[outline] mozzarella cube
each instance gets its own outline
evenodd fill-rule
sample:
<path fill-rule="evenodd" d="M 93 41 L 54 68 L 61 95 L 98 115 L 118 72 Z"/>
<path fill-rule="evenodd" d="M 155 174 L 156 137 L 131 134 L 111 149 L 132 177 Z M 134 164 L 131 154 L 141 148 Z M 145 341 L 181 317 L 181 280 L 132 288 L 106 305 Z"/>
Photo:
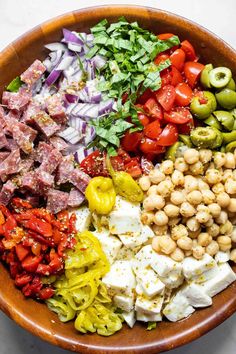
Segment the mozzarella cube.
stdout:
<path fill-rule="evenodd" d="M 125 261 L 115 261 L 111 266 L 110 270 L 103 278 L 103 282 L 107 287 L 110 292 L 114 294 L 125 294 L 131 296 L 132 294 L 132 290 L 135 289 L 136 284 L 136 280 L 131 267 L 131 261 L 127 261 L 123 260 Z"/>
<path fill-rule="evenodd" d="M 164 283 L 167 288 L 172 289 L 177 288 L 183 283 L 184 279 L 183 275 L 181 274 L 176 274 L 171 272 L 165 277 L 159 277 L 162 282 Z"/>
<path fill-rule="evenodd" d="M 229 261 L 230 259 L 230 251 L 222 252 L 224 251 L 218 251 L 215 256 L 215 261 L 218 263 L 225 263 Z"/>
<path fill-rule="evenodd" d="M 135 253 L 134 251 L 123 246 L 119 251 L 117 256 L 116 259 L 119 260 L 130 260 L 134 259 Z"/>
<path fill-rule="evenodd" d="M 167 319 L 173 322 L 175 322 L 187 317 L 195 311 L 194 309 L 189 303 L 186 297 L 182 294 L 178 292 L 170 301 L 165 307 L 163 311 L 163 313 Z"/>
<path fill-rule="evenodd" d="M 150 315 L 145 314 L 141 312 L 137 312 L 136 315 L 136 317 L 138 321 L 147 322 L 157 322 L 162 321 L 162 317 L 161 313 Z"/>
<path fill-rule="evenodd" d="M 161 311 L 163 303 L 163 296 L 156 296 L 155 298 L 149 299 L 141 295 L 138 295 L 135 304 L 135 309 L 138 314 L 140 312 L 147 315 L 152 315 L 159 314 Z"/>
<path fill-rule="evenodd" d="M 128 201 L 118 196 L 116 199 L 116 203 L 114 208 L 112 212 L 110 213 L 108 223 L 109 221 L 109 229 L 112 234 L 120 235 L 125 234 L 138 232 L 139 234 L 142 231 L 141 214 L 140 204 L 135 204 Z"/>
<path fill-rule="evenodd" d="M 151 262 L 150 264 L 153 270 L 161 277 L 165 277 L 170 275 L 170 274 L 178 276 L 180 276 L 182 272 L 182 266 L 180 262 L 176 262 L 169 257 L 164 255 L 161 255 L 153 251 L 152 256 Z"/>
<path fill-rule="evenodd" d="M 206 253 L 205 254 L 202 259 L 198 260 L 193 257 L 187 257 L 183 260 L 182 265 L 183 263 L 183 273 L 186 279 L 194 281 L 200 283 L 212 278 L 213 277 L 217 274 L 218 270 L 218 268 L 216 262 L 211 256 Z"/>
<path fill-rule="evenodd" d="M 95 231 L 93 231 L 93 233 L 97 238 L 100 242 L 103 250 L 106 255 L 109 262 L 111 264 L 114 262 L 121 248 L 122 244 L 118 238 L 114 236 L 110 235 L 109 230 L 105 229 L 104 228 L 101 232 Z"/>
<path fill-rule="evenodd" d="M 75 213 L 76 217 L 76 224 L 75 222 L 76 229 L 78 232 L 82 232 L 88 229 L 91 223 L 91 213 L 88 207 L 86 206 L 81 206 L 83 207 L 70 209 L 70 214 Z"/>
<path fill-rule="evenodd" d="M 137 283 L 136 288 L 135 287 L 136 294 L 141 295 L 143 295 L 144 292 L 142 287 L 141 284 Z"/>
<path fill-rule="evenodd" d="M 137 275 L 139 271 L 141 272 L 144 270 L 142 269 L 150 268 L 150 266 L 154 252 L 151 245 L 147 245 L 147 246 L 142 247 L 140 251 L 136 254 L 134 259 L 132 263 L 134 272 L 135 272 Z"/>
<path fill-rule="evenodd" d="M 201 285 L 195 284 L 196 283 L 191 283 L 191 284 L 184 286 L 180 291 L 186 298 L 187 299 L 189 304 L 194 307 L 206 307 L 212 305 L 212 301 L 211 297 L 206 294 Z"/>
<path fill-rule="evenodd" d="M 136 321 L 135 312 L 136 311 L 131 311 L 129 312 L 123 312 L 122 315 L 125 321 L 128 325 L 130 328 L 134 328 L 133 327 Z"/>
<path fill-rule="evenodd" d="M 141 287 L 143 291 L 144 294 L 148 297 L 152 297 L 158 294 L 162 293 L 165 288 L 165 284 L 158 278 L 155 272 L 151 269 L 143 269 L 145 270 L 139 272 L 136 277 L 136 279 L 138 283 Z"/>
<path fill-rule="evenodd" d="M 133 310 L 134 302 L 134 297 L 132 296 L 119 295 L 115 295 L 113 298 L 113 301 L 116 306 L 126 312 L 129 312 Z"/>
<path fill-rule="evenodd" d="M 125 246 L 125 247 L 133 249 L 140 246 L 148 241 L 149 238 L 154 237 L 154 233 L 151 228 L 147 225 L 142 225 L 142 228 L 141 233 L 134 233 L 126 235 L 119 235 L 119 237 L 121 241 Z"/>
<path fill-rule="evenodd" d="M 228 263 L 222 263 L 224 264 L 220 264 L 218 268 L 219 270 L 218 274 L 213 278 L 201 284 L 203 288 L 203 292 L 204 290 L 208 296 L 212 297 L 214 296 L 223 290 L 236 280 L 236 275 Z"/>

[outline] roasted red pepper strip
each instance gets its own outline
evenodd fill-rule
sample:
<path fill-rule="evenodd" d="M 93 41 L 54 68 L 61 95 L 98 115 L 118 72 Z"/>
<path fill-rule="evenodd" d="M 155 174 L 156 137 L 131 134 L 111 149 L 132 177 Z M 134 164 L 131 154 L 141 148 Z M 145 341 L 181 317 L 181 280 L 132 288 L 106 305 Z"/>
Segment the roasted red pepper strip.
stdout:
<path fill-rule="evenodd" d="M 27 213 L 16 214 L 15 217 L 17 221 L 27 229 L 33 230 L 34 231 L 44 236 L 45 237 L 51 237 L 53 233 L 51 224 L 38 218 L 31 214 L 27 212 Z"/>
<path fill-rule="evenodd" d="M 5 223 L 2 227 L 2 230 L 4 235 L 6 239 L 10 239 L 11 237 L 11 233 L 17 225 L 17 223 L 13 215 L 9 215 L 7 218 L 6 222 Z"/>
<path fill-rule="evenodd" d="M 18 212 L 25 209 L 32 209 L 32 205 L 27 201 L 20 198 L 15 197 L 15 198 L 12 199 L 11 204 L 12 208 L 17 212 Z"/>
<path fill-rule="evenodd" d="M 68 233 L 71 234 L 76 234 L 77 230 L 76 229 L 76 217 L 75 213 L 72 213 L 70 217 L 69 222 Z"/>

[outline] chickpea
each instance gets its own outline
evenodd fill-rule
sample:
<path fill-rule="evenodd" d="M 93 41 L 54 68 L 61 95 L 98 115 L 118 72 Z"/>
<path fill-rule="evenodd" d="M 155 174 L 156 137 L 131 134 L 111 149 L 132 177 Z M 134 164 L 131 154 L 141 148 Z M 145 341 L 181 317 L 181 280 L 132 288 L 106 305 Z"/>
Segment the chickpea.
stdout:
<path fill-rule="evenodd" d="M 193 175 L 202 175 L 204 171 L 204 168 L 202 162 L 199 161 L 195 163 L 190 165 L 189 169 Z"/>
<path fill-rule="evenodd" d="M 221 211 L 221 212 L 219 216 L 220 217 L 215 218 L 216 223 L 219 224 L 225 224 L 228 219 L 228 215 L 225 211 Z"/>
<path fill-rule="evenodd" d="M 210 217 L 210 214 L 208 212 L 202 211 L 198 211 L 196 215 L 196 218 L 199 223 L 203 224 L 209 221 Z"/>
<path fill-rule="evenodd" d="M 192 248 L 194 248 L 198 246 L 198 241 L 195 239 L 193 239 L 192 246 Z"/>
<path fill-rule="evenodd" d="M 205 227 L 210 227 L 214 222 L 212 215 L 211 217 L 210 215 L 210 219 L 205 223 L 204 224 Z"/>
<path fill-rule="evenodd" d="M 180 214 L 185 217 L 192 217 L 196 212 L 195 208 L 189 203 L 187 202 L 183 202 L 180 207 Z"/>
<path fill-rule="evenodd" d="M 230 201 L 230 197 L 226 192 L 223 192 L 219 193 L 216 197 L 216 201 L 220 207 L 225 208 L 229 205 Z"/>
<path fill-rule="evenodd" d="M 199 189 L 198 188 L 198 180 L 194 177 L 190 175 L 186 175 L 184 178 L 184 187 L 187 193 L 191 192 L 191 191 Z"/>
<path fill-rule="evenodd" d="M 207 182 L 212 185 L 217 183 L 221 182 L 221 175 L 219 171 L 215 169 L 208 169 L 206 172 L 206 176 L 205 174 L 206 180 Z"/>
<path fill-rule="evenodd" d="M 186 162 L 186 163 L 191 164 L 193 164 L 199 161 L 199 152 L 195 149 L 189 148 L 191 149 L 187 149 L 184 153 L 184 158 Z"/>
<path fill-rule="evenodd" d="M 151 225 L 154 221 L 154 213 L 152 212 L 143 212 L 141 215 L 141 222 L 145 225 Z"/>
<path fill-rule="evenodd" d="M 205 247 L 206 246 L 208 246 L 212 240 L 212 236 L 211 236 L 207 233 L 205 232 L 203 232 L 199 234 L 198 239 L 198 244 Z"/>
<path fill-rule="evenodd" d="M 159 226 L 155 224 L 152 227 L 152 229 L 156 236 L 161 236 L 167 234 L 168 228 L 168 226 L 167 225 Z"/>
<path fill-rule="evenodd" d="M 236 181 L 234 179 L 230 178 L 228 178 L 225 183 L 225 191 L 229 194 L 235 194 L 236 192 Z"/>
<path fill-rule="evenodd" d="M 155 236 L 157 237 L 153 237 L 152 242 L 152 246 L 153 250 L 157 252 L 161 252 L 160 246 L 160 242 L 159 242 L 162 237 L 160 236 Z"/>
<path fill-rule="evenodd" d="M 176 159 L 175 162 L 174 167 L 175 165 L 175 169 L 181 172 L 186 172 L 188 170 L 188 166 L 185 161 L 183 157 L 180 157 Z"/>
<path fill-rule="evenodd" d="M 200 161 L 204 164 L 205 164 L 211 161 L 212 157 L 212 151 L 208 149 L 202 149 L 199 151 L 199 155 Z"/>
<path fill-rule="evenodd" d="M 234 151 L 234 156 L 236 160 L 236 148 Z"/>
<path fill-rule="evenodd" d="M 228 219 L 225 224 L 220 225 L 220 234 L 225 235 L 231 236 L 229 235 L 231 235 L 233 231 L 233 226 L 232 224 Z"/>
<path fill-rule="evenodd" d="M 142 176 L 139 180 L 139 184 L 141 188 L 143 191 L 147 191 L 150 188 L 151 184 L 150 180 L 148 176 Z"/>
<path fill-rule="evenodd" d="M 181 224 L 179 225 L 177 225 L 172 228 L 171 232 L 171 236 L 173 240 L 177 240 L 182 237 L 187 237 L 188 235 L 188 231 L 185 225 Z"/>
<path fill-rule="evenodd" d="M 197 207 L 197 211 L 199 212 L 204 211 L 205 212 L 210 213 L 209 208 L 209 207 L 203 204 L 199 204 Z"/>
<path fill-rule="evenodd" d="M 153 195 L 158 194 L 157 191 L 157 185 L 153 185 L 151 186 L 150 187 L 147 191 L 147 196 L 152 195 L 150 194 L 155 194 Z"/>
<path fill-rule="evenodd" d="M 214 156 L 214 161 L 216 168 L 220 168 L 220 167 L 224 166 L 225 162 L 226 162 L 226 158 L 225 153 L 217 152 L 216 152 Z"/>
<path fill-rule="evenodd" d="M 177 240 L 177 243 L 178 247 L 182 249 L 187 251 L 192 249 L 192 239 L 189 237 L 185 236 L 180 238 Z"/>
<path fill-rule="evenodd" d="M 197 205 L 201 203 L 202 202 L 202 198 L 204 198 L 201 192 L 197 190 L 193 190 L 195 191 L 190 192 L 187 196 L 186 198 L 189 203 L 195 205 Z M 206 191 L 207 192 L 206 190 L 204 193 L 204 195 Z"/>
<path fill-rule="evenodd" d="M 193 257 L 197 259 L 202 259 L 205 253 L 205 248 L 199 245 L 195 247 L 194 247 L 192 251 L 193 251 Z"/>
<path fill-rule="evenodd" d="M 214 237 L 218 236 L 220 232 L 220 227 L 215 223 L 213 224 L 209 227 L 206 228 L 207 233 L 211 236 Z"/>
<path fill-rule="evenodd" d="M 168 217 L 165 213 L 165 212 L 160 210 L 155 213 L 154 219 L 154 223 L 159 226 L 163 226 L 168 224 Z"/>
<path fill-rule="evenodd" d="M 188 233 L 190 238 L 192 239 L 196 239 L 200 233 L 201 232 L 201 228 L 200 228 L 196 231 L 189 231 Z"/>
<path fill-rule="evenodd" d="M 236 198 L 232 198 L 231 197 L 230 202 L 228 206 L 228 211 L 231 212 L 236 212 Z"/>
<path fill-rule="evenodd" d="M 197 220 L 196 217 L 192 217 L 188 219 L 186 224 L 187 226 L 190 231 L 195 231 L 199 230 L 200 226 L 200 224 Z"/>
<path fill-rule="evenodd" d="M 228 178 L 233 178 L 233 173 L 231 169 L 227 169 L 225 170 L 224 170 L 222 178 L 222 182 L 225 183 Z"/>
<path fill-rule="evenodd" d="M 198 189 L 201 191 L 209 190 L 210 189 L 209 185 L 200 178 L 198 180 Z"/>
<path fill-rule="evenodd" d="M 145 198 L 143 202 L 143 206 L 144 210 L 148 211 L 156 209 L 162 209 L 164 207 L 165 203 L 165 202 L 164 198 L 160 195 L 155 195 L 153 194 Z"/>
<path fill-rule="evenodd" d="M 203 202 L 206 204 L 210 204 L 214 202 L 215 200 L 215 195 L 211 190 L 207 190 L 202 194 L 203 198 Z"/>
<path fill-rule="evenodd" d="M 230 260 L 234 262 L 235 264 L 236 262 L 236 249 L 233 249 L 230 253 Z"/>
<path fill-rule="evenodd" d="M 156 168 L 152 170 L 151 169 L 149 176 L 151 183 L 156 184 L 160 183 L 160 182 L 165 180 L 165 174 L 158 169 Z"/>
<path fill-rule="evenodd" d="M 167 204 L 164 208 L 164 210 L 167 216 L 173 218 L 173 217 L 177 217 L 179 214 L 179 207 L 178 207 L 175 205 L 171 204 Z"/>
<path fill-rule="evenodd" d="M 168 175 L 172 174 L 174 169 L 174 165 L 173 161 L 169 160 L 166 160 L 162 162 L 160 167 L 160 171 L 167 175 Z"/>
<path fill-rule="evenodd" d="M 178 205 L 182 204 L 185 200 L 185 196 L 183 192 L 179 191 L 175 190 L 177 191 L 174 191 L 171 193 L 170 200 L 173 204 Z"/>
<path fill-rule="evenodd" d="M 161 196 L 166 197 L 170 195 L 173 189 L 173 185 L 171 181 L 167 180 L 160 182 L 157 187 L 157 191 Z"/>
<path fill-rule="evenodd" d="M 177 246 L 176 245 L 175 241 L 173 241 L 171 237 L 167 235 L 165 236 L 160 237 L 159 244 L 160 250 L 164 253 L 169 255 L 171 253 L 175 250 Z"/>
<path fill-rule="evenodd" d="M 218 183 L 212 186 L 212 191 L 216 194 L 217 194 L 221 193 L 225 191 L 224 185 L 222 183 Z"/>
<path fill-rule="evenodd" d="M 186 258 L 187 257 L 188 257 L 192 255 L 192 250 L 189 250 L 184 252 Z"/>
<path fill-rule="evenodd" d="M 218 236 L 217 239 L 218 244 L 221 251 L 227 251 L 231 249 L 231 242 L 232 242 L 230 237 L 228 236 Z"/>
<path fill-rule="evenodd" d="M 236 242 L 236 227 L 233 227 L 233 231 L 231 237 L 232 240 L 235 244 Z"/>
<path fill-rule="evenodd" d="M 175 170 L 172 175 L 171 180 L 172 178 L 172 182 L 175 186 L 179 185 L 183 185 L 184 183 L 184 176 L 182 172 L 177 170 Z"/>
<path fill-rule="evenodd" d="M 220 213 L 221 213 L 221 209 L 220 205 L 219 205 L 216 203 L 212 203 L 208 205 L 209 210 L 211 215 L 215 218 L 215 217 L 219 217 Z"/>
<path fill-rule="evenodd" d="M 184 257 L 184 253 L 180 248 L 176 247 L 176 248 L 170 255 L 170 256 L 174 261 L 179 262 L 183 261 Z"/>
<path fill-rule="evenodd" d="M 226 161 L 224 165 L 225 168 L 234 169 L 235 167 L 235 161 L 234 154 L 230 152 L 226 153 Z"/>
<path fill-rule="evenodd" d="M 206 248 L 206 253 L 207 253 L 211 256 L 213 257 L 219 250 L 219 246 L 217 242 L 214 240 L 212 240 Z"/>

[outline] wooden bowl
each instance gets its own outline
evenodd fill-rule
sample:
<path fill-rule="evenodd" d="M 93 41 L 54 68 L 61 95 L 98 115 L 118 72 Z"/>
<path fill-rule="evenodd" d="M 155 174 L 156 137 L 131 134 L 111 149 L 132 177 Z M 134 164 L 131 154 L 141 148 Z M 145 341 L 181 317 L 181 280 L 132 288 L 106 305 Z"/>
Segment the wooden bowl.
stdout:
<path fill-rule="evenodd" d="M 4 266 L 0 264 L 0 307 L 6 314 L 20 325 L 34 334 L 51 343 L 76 352 L 97 354 L 112 353 L 157 353 L 175 348 L 196 339 L 221 323 L 236 311 L 236 282 L 214 298 L 213 305 L 209 308 L 198 310 L 189 318 L 177 323 L 172 323 L 165 321 L 158 323 L 156 330 L 146 331 L 146 326 L 138 323 L 132 331 L 125 325 L 119 333 L 107 338 L 96 335 L 82 335 L 75 331 L 72 322 L 64 324 L 59 321 L 56 315 L 48 310 L 46 305 L 24 298 L 20 291 L 15 288 L 13 282 Z M 28 67 L 36 58 L 43 59 L 46 55 L 44 44 L 59 40 L 62 35 L 61 29 L 64 27 L 73 30 L 88 31 L 90 27 L 105 17 L 110 21 L 116 21 L 120 16 L 125 15 L 129 21 L 138 21 L 140 25 L 156 33 L 171 32 L 179 35 L 181 39 L 189 39 L 193 44 L 201 57 L 201 61 L 206 63 L 210 62 L 216 65 L 224 65 L 230 68 L 236 77 L 236 52 L 220 39 L 202 27 L 183 18 L 167 12 L 150 8 L 129 6 L 123 7 L 117 6 L 97 7 L 71 12 L 51 20 L 35 28 L 12 43 L 0 55 L 0 89 L 3 90 L 6 84 Z"/>

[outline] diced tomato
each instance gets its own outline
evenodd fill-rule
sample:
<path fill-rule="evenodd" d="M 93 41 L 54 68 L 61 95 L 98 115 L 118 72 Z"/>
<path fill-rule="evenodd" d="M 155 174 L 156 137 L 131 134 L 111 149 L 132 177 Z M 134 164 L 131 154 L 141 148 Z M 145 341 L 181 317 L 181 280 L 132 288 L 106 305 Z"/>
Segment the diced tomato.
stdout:
<path fill-rule="evenodd" d="M 159 40 L 166 40 L 174 36 L 174 34 L 170 33 L 160 33 L 162 34 L 158 34 L 157 36 Z"/>
<path fill-rule="evenodd" d="M 160 75 L 162 84 L 162 87 L 168 84 L 171 84 L 172 82 L 172 77 L 171 70 L 172 69 L 168 68 L 166 69 L 162 71 L 161 71 Z"/>
<path fill-rule="evenodd" d="M 139 96 L 137 100 L 137 103 L 143 105 L 149 98 L 153 97 L 153 93 L 149 88 L 145 90 L 144 93 Z"/>
<path fill-rule="evenodd" d="M 178 139 L 178 131 L 176 125 L 171 123 L 168 123 L 163 130 L 157 139 L 157 144 L 159 144 L 161 146 L 170 146 L 174 144 Z"/>
<path fill-rule="evenodd" d="M 32 275 L 28 274 L 17 274 L 15 279 L 15 283 L 17 287 L 22 287 L 27 284 L 32 280 Z"/>
<path fill-rule="evenodd" d="M 179 83 L 175 88 L 176 95 L 175 97 L 175 101 L 176 105 L 183 106 L 188 106 L 190 103 L 193 96 L 193 92 L 191 88 L 188 84 L 181 82 L 183 83 Z"/>
<path fill-rule="evenodd" d="M 160 105 L 154 98 L 149 98 L 145 103 L 144 105 L 144 109 L 152 118 L 157 119 L 162 119 L 163 117 L 162 107 Z"/>
<path fill-rule="evenodd" d="M 124 136 L 121 140 L 121 145 L 124 150 L 129 152 L 133 152 L 137 151 L 138 146 L 142 138 L 142 133 L 136 132 L 132 133 L 126 132 Z"/>
<path fill-rule="evenodd" d="M 99 176 L 107 176 L 107 170 L 104 161 L 104 155 L 98 150 L 95 151 L 87 156 L 80 164 L 80 168 L 86 173 L 92 177 Z"/>
<path fill-rule="evenodd" d="M 186 56 L 184 51 L 180 48 L 178 48 L 170 55 L 170 59 L 171 63 L 174 67 L 180 71 L 183 69 Z"/>
<path fill-rule="evenodd" d="M 122 159 L 124 163 L 125 164 L 129 162 L 130 162 L 131 158 L 129 154 L 124 150 L 120 147 L 119 146 L 117 153 L 118 153 L 118 157 L 119 155 Z"/>
<path fill-rule="evenodd" d="M 133 158 L 130 162 L 125 165 L 125 171 L 130 174 L 133 178 L 137 178 L 141 176 L 142 175 L 142 171 L 139 163 L 137 160 L 138 159 Z"/>
<path fill-rule="evenodd" d="M 140 122 L 144 127 L 149 124 L 150 121 L 149 120 L 148 116 L 141 112 L 138 112 L 138 118 Z"/>
<path fill-rule="evenodd" d="M 140 144 L 140 150 L 145 154 L 151 154 L 149 153 L 156 154 L 160 154 L 165 152 L 165 148 L 158 143 L 156 142 L 158 141 L 151 139 L 147 138 L 143 138 Z"/>
<path fill-rule="evenodd" d="M 155 57 L 154 62 L 157 66 L 158 65 L 163 62 L 165 62 L 168 58 L 169 60 L 169 56 L 168 54 L 160 53 L 162 54 L 158 54 L 156 58 Z"/>
<path fill-rule="evenodd" d="M 191 131 L 194 127 L 194 121 L 192 117 L 187 123 L 183 124 L 179 124 L 178 127 L 178 133 L 180 134 L 189 135 Z"/>
<path fill-rule="evenodd" d="M 28 248 L 24 247 L 20 242 L 15 248 L 16 254 L 19 260 L 22 261 L 29 253 L 30 252 Z"/>
<path fill-rule="evenodd" d="M 166 122 L 177 124 L 184 124 L 191 121 L 192 120 L 192 116 L 188 109 L 183 107 L 177 107 L 175 108 L 169 112 L 165 112 L 164 114 L 164 118 Z"/>
<path fill-rule="evenodd" d="M 38 292 L 38 296 L 42 301 L 43 299 L 43 301 L 48 299 L 52 297 L 53 296 L 55 291 L 54 290 L 54 289 L 50 287 L 47 287 L 42 289 Z"/>
<path fill-rule="evenodd" d="M 170 111 L 172 108 L 174 104 L 175 98 L 175 88 L 171 85 L 168 85 L 164 86 L 157 91 L 155 92 L 156 98 L 157 100 L 164 109 L 166 111 Z"/>
<path fill-rule="evenodd" d="M 127 101 L 128 97 L 129 96 L 127 92 L 125 92 L 122 96 L 122 104 L 123 104 Z"/>
<path fill-rule="evenodd" d="M 171 68 L 172 81 L 171 79 L 171 85 L 175 86 L 180 83 L 183 82 L 183 78 L 181 74 L 178 69 L 176 69 L 173 65 Z"/>
<path fill-rule="evenodd" d="M 181 47 L 183 51 L 184 51 L 186 55 L 186 59 L 190 61 L 195 61 L 197 58 L 194 48 L 191 43 L 187 40 L 183 40 L 185 41 L 181 42 Z"/>
<path fill-rule="evenodd" d="M 22 265 L 23 269 L 27 271 L 27 272 L 34 273 L 37 269 L 38 266 L 42 259 L 42 256 L 33 256 L 29 255 L 22 261 Z"/>
<path fill-rule="evenodd" d="M 156 139 L 158 137 L 162 130 L 160 126 L 160 122 L 159 120 L 155 120 L 149 124 L 144 128 L 144 135 L 149 138 L 152 139 Z"/>
<path fill-rule="evenodd" d="M 202 70 L 204 69 L 204 65 L 200 63 L 191 61 L 189 61 L 185 63 L 184 68 L 184 73 L 188 83 L 192 89 L 197 83 L 197 82 Z"/>
<path fill-rule="evenodd" d="M 119 156 L 112 156 L 110 159 L 112 165 L 114 169 L 114 170 L 118 171 L 122 171 L 124 168 L 124 163 L 121 157 Z"/>

